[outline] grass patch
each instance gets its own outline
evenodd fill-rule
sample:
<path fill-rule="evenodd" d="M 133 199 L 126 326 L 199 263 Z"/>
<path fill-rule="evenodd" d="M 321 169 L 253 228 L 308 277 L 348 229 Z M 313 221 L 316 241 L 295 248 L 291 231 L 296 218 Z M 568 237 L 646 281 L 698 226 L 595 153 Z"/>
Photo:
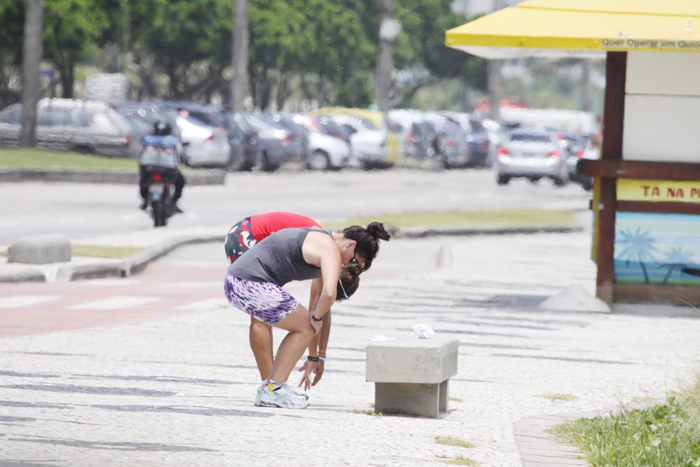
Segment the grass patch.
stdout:
<path fill-rule="evenodd" d="M 375 412 L 375 411 L 370 409 L 365 411 L 355 410 L 355 413 L 368 415 L 375 416 L 379 417 L 383 415 L 381 412 Z"/>
<path fill-rule="evenodd" d="M 450 397 L 449 400 L 452 401 L 459 402 L 463 402 L 463 399 L 456 397 Z"/>
<path fill-rule="evenodd" d="M 551 431 L 564 440 L 579 447 L 589 464 L 614 467 L 631 466 L 682 467 L 700 466 L 700 382 L 678 399 L 670 397 L 665 404 L 643 409 L 627 410 L 609 417 L 599 417 L 569 421 L 554 427 Z"/>
<path fill-rule="evenodd" d="M 117 247 L 93 245 L 72 245 L 72 252 L 73 256 L 94 257 L 113 259 L 123 259 L 135 254 L 139 253 L 145 250 L 145 248 L 135 247 Z"/>
<path fill-rule="evenodd" d="M 438 436 L 434 439 L 438 444 L 452 446 L 467 448 L 472 448 L 475 446 L 468 442 L 455 437 L 450 437 Z"/>
<path fill-rule="evenodd" d="M 470 458 L 461 456 L 457 456 L 457 457 L 451 460 L 440 461 L 446 464 L 455 465 L 479 466 L 478 462 Z"/>
<path fill-rule="evenodd" d="M 520 225 L 524 226 L 539 225 L 572 225 L 576 222 L 573 211 L 558 210 L 522 209 L 518 210 L 461 211 L 413 212 L 357 217 L 339 221 L 332 221 L 324 224 L 325 228 L 340 229 L 354 224 L 365 226 L 373 221 L 379 221 L 388 226 L 399 228 L 429 226 L 480 225 Z"/>
<path fill-rule="evenodd" d="M 549 399 L 553 401 L 557 400 L 566 401 L 571 401 L 576 400 L 579 398 L 577 396 L 568 394 L 554 393 L 549 393 L 545 394 L 538 395 L 535 397 L 539 397 Z"/>
<path fill-rule="evenodd" d="M 68 152 L 50 151 L 38 149 L 0 149 L 0 168 L 34 168 L 38 169 L 61 168 L 90 169 L 132 169 L 136 171 L 138 168 L 138 164 L 137 160 L 133 159 L 87 155 Z"/>

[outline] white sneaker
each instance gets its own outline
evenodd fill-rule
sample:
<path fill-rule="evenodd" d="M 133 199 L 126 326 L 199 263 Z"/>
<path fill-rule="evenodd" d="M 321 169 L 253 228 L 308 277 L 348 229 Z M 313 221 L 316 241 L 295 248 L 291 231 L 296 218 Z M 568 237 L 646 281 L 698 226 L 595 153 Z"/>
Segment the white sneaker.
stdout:
<path fill-rule="evenodd" d="M 259 401 L 260 401 L 261 393 L 261 388 L 260 386 L 257 392 L 255 400 L 255 404 L 256 406 L 260 406 Z M 310 400 L 308 394 L 299 392 L 293 391 L 298 397 L 302 397 L 306 400 Z M 262 383 L 262 387 L 263 387 L 268 384 L 268 380 L 263 380 Z"/>
<path fill-rule="evenodd" d="M 268 384 L 259 388 L 256 395 L 255 406 L 301 409 L 308 407 L 309 403 L 305 398 L 296 394 L 286 383 L 283 383 L 275 388 L 273 384 Z"/>
<path fill-rule="evenodd" d="M 262 397 L 262 393 L 264 389 L 263 386 L 259 386 L 257 391 L 254 403 L 254 405 L 259 407 L 263 405 L 261 401 Z"/>

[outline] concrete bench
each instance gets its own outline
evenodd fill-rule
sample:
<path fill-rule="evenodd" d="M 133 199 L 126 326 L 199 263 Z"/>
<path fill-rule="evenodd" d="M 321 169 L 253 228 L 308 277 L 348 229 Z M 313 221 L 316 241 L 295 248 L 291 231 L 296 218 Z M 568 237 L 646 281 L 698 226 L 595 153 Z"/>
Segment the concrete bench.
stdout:
<path fill-rule="evenodd" d="M 375 383 L 375 412 L 398 413 L 437 418 L 449 409 L 449 378 L 457 374 L 458 366 L 458 339 L 437 338 L 429 339 L 407 338 L 381 342 L 372 342 L 367 347 L 366 370 L 366 381 Z"/>
<path fill-rule="evenodd" d="M 8 263 L 17 263 L 44 264 L 70 261 L 72 256 L 72 249 L 70 241 L 67 237 L 59 235 L 40 235 L 21 239 L 11 244 L 8 249 Z"/>

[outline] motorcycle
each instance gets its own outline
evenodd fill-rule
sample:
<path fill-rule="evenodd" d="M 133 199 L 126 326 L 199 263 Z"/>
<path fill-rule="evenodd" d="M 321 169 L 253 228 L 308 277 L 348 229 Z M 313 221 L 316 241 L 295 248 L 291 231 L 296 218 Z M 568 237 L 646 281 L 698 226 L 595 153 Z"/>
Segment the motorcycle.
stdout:
<path fill-rule="evenodd" d="M 147 186 L 146 209 L 153 220 L 155 228 L 167 225 L 168 218 L 175 214 L 172 202 L 180 159 L 177 146 L 177 140 L 171 136 L 155 136 L 149 135 L 144 138 L 139 160 L 142 189 Z"/>
<path fill-rule="evenodd" d="M 151 167 L 149 175 L 150 182 L 148 186 L 148 196 L 147 201 L 148 205 L 147 209 L 154 222 L 154 227 L 159 227 L 167 225 L 167 221 L 174 213 L 171 202 L 174 186 L 175 175 L 169 174 L 169 169 L 165 169 L 161 167 Z"/>

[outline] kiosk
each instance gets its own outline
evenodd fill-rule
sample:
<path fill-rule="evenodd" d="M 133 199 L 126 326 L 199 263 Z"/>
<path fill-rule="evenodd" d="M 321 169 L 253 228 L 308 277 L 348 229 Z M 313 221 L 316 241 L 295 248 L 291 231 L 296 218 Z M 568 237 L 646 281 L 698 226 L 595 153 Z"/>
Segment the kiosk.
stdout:
<path fill-rule="evenodd" d="M 700 53 L 700 2 L 693 0 L 638 1 L 620 0 L 531 0 L 506 8 L 446 32 L 446 45 L 490 60 L 528 56 L 545 57 L 598 57 L 606 59 L 606 82 L 604 112 L 603 143 L 599 160 L 580 160 L 577 169 L 578 174 L 595 177 L 593 208 L 595 219 L 593 253 L 597 266 L 597 296 L 607 302 L 700 304 Z"/>

